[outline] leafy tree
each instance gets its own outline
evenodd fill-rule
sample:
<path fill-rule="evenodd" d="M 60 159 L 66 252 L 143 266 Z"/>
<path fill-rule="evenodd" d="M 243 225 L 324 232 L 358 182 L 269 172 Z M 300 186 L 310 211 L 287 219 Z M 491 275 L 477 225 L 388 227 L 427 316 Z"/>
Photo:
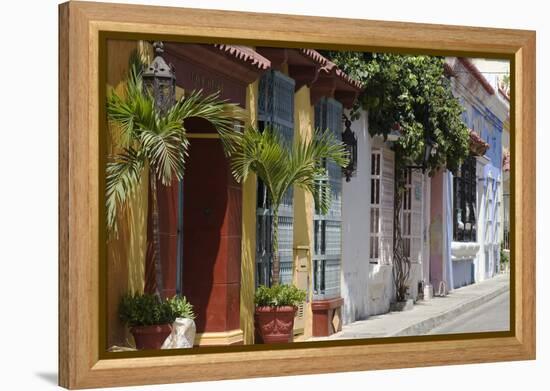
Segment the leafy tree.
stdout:
<path fill-rule="evenodd" d="M 510 75 L 509 73 L 505 73 L 500 79 L 500 85 L 504 92 L 508 94 L 510 93 Z"/>
<path fill-rule="evenodd" d="M 396 159 L 394 225 L 394 278 L 397 300 L 405 300 L 410 269 L 410 260 L 404 256 L 404 250 L 400 232 L 400 213 L 404 188 L 404 175 L 407 164 L 418 166 L 423 163 L 425 142 L 429 139 L 436 147 L 426 163 L 426 169 L 431 175 L 443 166 L 455 173 L 468 155 L 468 146 L 469 134 L 465 124 L 461 121 L 462 108 L 459 102 L 452 94 L 450 80 L 444 74 L 444 58 L 433 56 L 328 51 L 324 53 L 342 69 L 351 76 L 361 81 L 365 87 L 352 110 L 351 117 L 358 118 L 360 108 L 368 111 L 369 130 L 372 135 L 381 135 L 385 137 L 393 130 L 400 130 L 401 136 L 393 145 Z"/>
<path fill-rule="evenodd" d="M 437 145 L 436 151 L 429 159 L 427 169 L 431 173 L 443 166 L 455 172 L 468 154 L 468 131 L 461 119 L 462 108 L 458 100 L 452 95 L 450 81 L 444 74 L 444 58 L 432 56 L 418 56 L 354 52 L 337 52 L 331 51 L 326 54 L 341 68 L 353 77 L 361 81 L 365 86 L 352 111 L 352 119 L 357 118 L 360 109 L 368 110 L 369 130 L 372 135 L 386 135 L 394 129 L 401 129 L 402 136 L 394 145 L 398 163 L 409 164 L 420 164 L 423 157 L 425 134 Z"/>
<path fill-rule="evenodd" d="M 130 196 L 138 187 L 144 170 L 150 170 L 149 182 L 152 199 L 153 238 L 154 256 L 157 279 L 157 292 L 161 291 L 162 280 L 159 247 L 159 223 L 157 193 L 158 181 L 165 186 L 171 185 L 173 180 L 180 181 L 183 177 L 188 145 L 184 120 L 193 117 L 202 118 L 212 123 L 222 137 L 222 141 L 228 153 L 232 151 L 240 133 L 234 130 L 235 119 L 239 118 L 235 109 L 235 105 L 227 103 L 218 99 L 218 94 L 203 96 L 200 91 L 194 91 L 178 100 L 166 113 L 162 113 L 156 108 L 154 96 L 143 86 L 142 73 L 143 65 L 134 55 L 130 60 L 130 68 L 124 93 L 120 95 L 112 90 L 107 101 L 107 115 L 112 126 L 118 130 L 115 139 L 118 152 L 109 157 L 106 166 L 106 191 L 107 227 L 112 234 L 117 232 L 116 215 L 127 202 Z"/>
<path fill-rule="evenodd" d="M 277 132 L 269 128 L 265 129 L 261 132 L 252 126 L 245 131 L 240 144 L 232 155 L 231 165 L 234 176 L 238 182 L 244 181 L 250 172 L 255 173 L 263 182 L 266 187 L 270 203 L 273 209 L 272 228 L 272 254 L 273 259 L 272 278 L 272 285 L 279 285 L 280 262 L 278 252 L 278 217 L 279 207 L 286 192 L 294 185 L 301 187 L 314 195 L 324 195 L 316 198 L 323 213 L 327 213 L 330 207 L 330 188 L 328 183 L 324 181 L 317 184 L 320 188 L 316 189 L 316 179 L 326 175 L 326 169 L 320 164 L 324 159 L 331 160 L 343 167 L 348 164 L 347 153 L 343 144 L 337 141 L 330 131 L 318 132 L 314 140 L 294 143 L 292 147 L 288 146 L 281 138 Z"/>

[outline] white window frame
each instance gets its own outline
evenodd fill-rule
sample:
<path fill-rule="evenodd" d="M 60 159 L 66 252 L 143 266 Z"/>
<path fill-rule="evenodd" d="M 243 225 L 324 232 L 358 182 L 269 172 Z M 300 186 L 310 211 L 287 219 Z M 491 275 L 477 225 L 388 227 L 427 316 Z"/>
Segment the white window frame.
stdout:
<path fill-rule="evenodd" d="M 381 210 L 380 206 L 381 190 L 381 169 L 382 155 L 380 150 L 373 150 L 371 153 L 371 189 L 369 197 L 370 203 L 370 215 L 369 232 L 370 236 L 369 263 L 372 264 L 380 264 L 380 241 L 381 227 L 380 214 Z"/>

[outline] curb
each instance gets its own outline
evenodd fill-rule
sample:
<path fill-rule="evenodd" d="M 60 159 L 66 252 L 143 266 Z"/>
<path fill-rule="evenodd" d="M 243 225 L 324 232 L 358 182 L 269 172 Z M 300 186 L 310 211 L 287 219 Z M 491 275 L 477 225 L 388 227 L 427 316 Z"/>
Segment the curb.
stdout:
<path fill-rule="evenodd" d="M 394 333 L 387 335 L 387 337 L 422 335 L 427 333 L 434 328 L 453 318 L 454 318 L 478 307 L 504 293 L 509 290 L 509 286 L 503 286 L 487 294 L 487 295 L 475 298 L 467 302 L 460 304 L 449 310 L 410 326 L 408 326 Z"/>

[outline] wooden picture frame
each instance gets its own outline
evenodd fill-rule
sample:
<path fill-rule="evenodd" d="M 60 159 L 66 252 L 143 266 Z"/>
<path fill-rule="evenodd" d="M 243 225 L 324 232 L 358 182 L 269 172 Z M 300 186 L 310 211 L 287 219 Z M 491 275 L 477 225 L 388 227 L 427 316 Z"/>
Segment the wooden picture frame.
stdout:
<path fill-rule="evenodd" d="M 70 2 L 59 5 L 59 362 L 59 385 L 69 388 L 82 388 L 321 373 L 531 359 L 535 357 L 535 32 L 531 31 L 268 14 L 81 2 Z M 510 59 L 512 86 L 510 115 L 513 177 L 512 229 L 511 306 L 513 313 L 510 332 L 504 336 L 475 335 L 471 338 L 448 338 L 444 337 L 397 339 L 321 347 L 298 346 L 255 350 L 237 349 L 226 352 L 105 359 L 100 353 L 99 302 L 102 298 L 99 275 L 101 254 L 100 205 L 99 190 L 101 185 L 99 143 L 100 114 L 104 109 L 99 105 L 101 40 L 107 37 L 144 37 L 178 41 L 260 43 L 276 46 L 334 48 L 493 57 Z"/>

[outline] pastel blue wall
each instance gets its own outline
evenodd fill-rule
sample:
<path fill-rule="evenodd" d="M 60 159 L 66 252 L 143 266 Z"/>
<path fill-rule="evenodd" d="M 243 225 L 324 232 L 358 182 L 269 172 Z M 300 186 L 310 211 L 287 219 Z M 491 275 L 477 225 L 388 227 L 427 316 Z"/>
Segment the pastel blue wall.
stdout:
<path fill-rule="evenodd" d="M 462 115 L 463 120 L 469 128 L 475 130 L 490 146 L 486 153 L 491 162 L 491 166 L 496 170 L 496 174 L 495 179 L 500 174 L 502 163 L 502 141 L 503 123 L 487 108 L 483 106 L 481 102 L 475 104 L 475 105 L 461 97 L 460 102 L 462 106 L 465 110 Z"/>
<path fill-rule="evenodd" d="M 493 267 L 488 265 L 494 265 L 498 260 L 498 255 L 493 255 L 495 248 L 494 244 L 498 239 L 498 226 L 495 225 L 498 220 L 498 197 L 501 177 L 502 163 L 502 137 L 504 124 L 489 108 L 485 106 L 482 100 L 475 97 L 469 97 L 459 96 L 459 100 L 464 110 L 462 117 L 468 128 L 477 132 L 484 141 L 488 143 L 489 147 L 485 154 L 489 161 L 483 168 L 483 172 L 478 172 L 478 196 L 476 218 L 478 226 L 478 236 L 477 240 L 482 246 L 476 258 L 465 262 L 453 261 L 453 289 L 475 282 L 476 271 L 483 263 L 484 277 L 488 278 L 493 276 Z M 487 189 L 493 201 L 490 205 L 485 202 Z M 490 208 L 480 215 L 482 205 Z M 483 232 L 480 228 L 481 223 L 484 227 Z M 481 199 L 479 196 L 481 189 Z"/>

